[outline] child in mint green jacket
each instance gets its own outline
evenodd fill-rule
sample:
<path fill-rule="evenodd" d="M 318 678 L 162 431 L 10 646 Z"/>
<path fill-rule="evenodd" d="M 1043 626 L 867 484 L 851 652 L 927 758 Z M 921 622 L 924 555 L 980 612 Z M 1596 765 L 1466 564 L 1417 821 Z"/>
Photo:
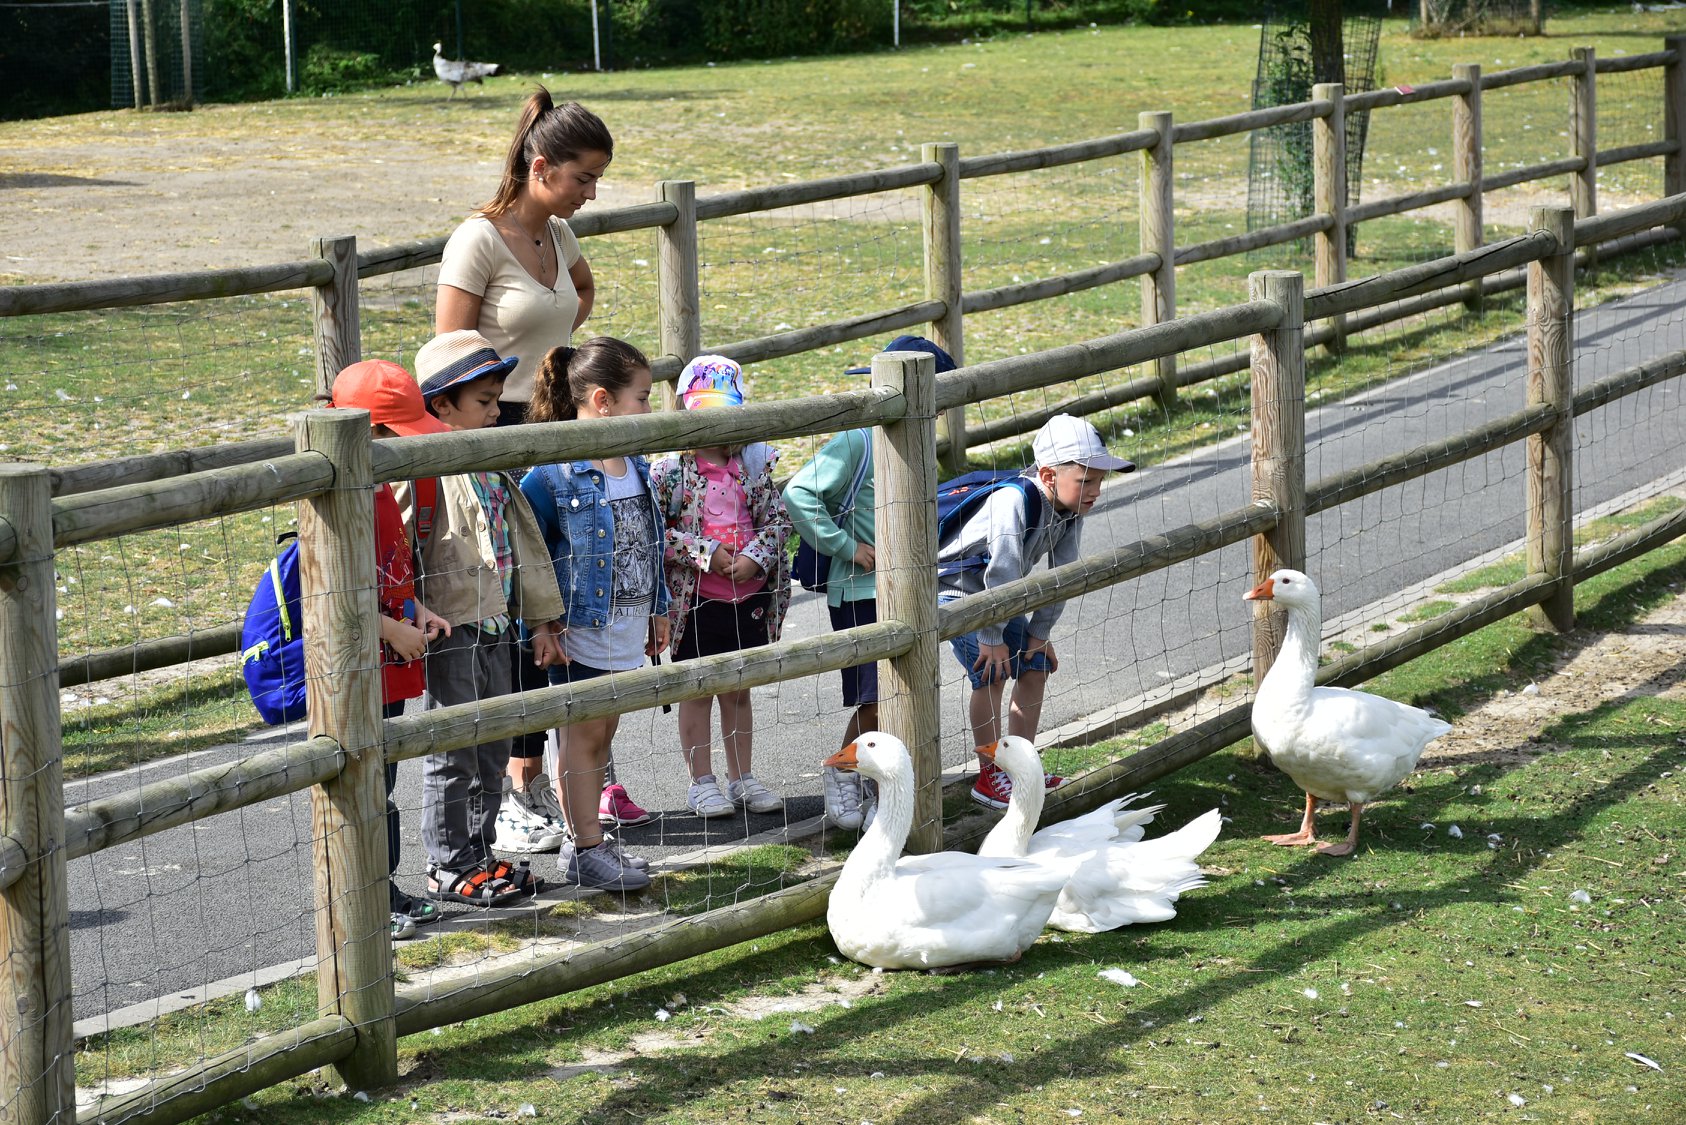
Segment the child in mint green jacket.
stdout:
<path fill-rule="evenodd" d="M 796 532 L 828 562 L 826 597 L 833 629 L 843 629 L 876 622 L 875 509 L 870 429 L 836 434 L 789 480 L 784 495 L 787 513 Z M 853 709 L 841 742 L 846 746 L 862 733 L 878 729 L 878 688 L 877 664 L 871 662 L 841 670 L 844 705 Z M 824 768 L 826 817 L 839 829 L 862 829 L 870 799 L 857 772 Z"/>

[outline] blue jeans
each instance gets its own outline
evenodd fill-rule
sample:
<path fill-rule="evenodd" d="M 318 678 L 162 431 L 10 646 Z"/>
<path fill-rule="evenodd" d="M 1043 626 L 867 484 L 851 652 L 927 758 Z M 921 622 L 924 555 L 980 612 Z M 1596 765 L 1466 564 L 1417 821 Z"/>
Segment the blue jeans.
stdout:
<path fill-rule="evenodd" d="M 1028 632 L 1028 617 L 1013 618 L 1005 624 L 1003 640 L 1009 652 L 1010 669 L 1008 679 L 1018 679 L 1027 671 L 1049 673 L 1054 670 L 1045 653 L 1040 651 L 1033 654 L 1024 651 L 1030 639 Z M 951 649 L 964 668 L 974 691 L 988 686 L 983 670 L 974 668 L 979 656 L 980 644 L 977 632 L 972 632 L 954 638 L 950 641 Z M 941 601 L 957 600 L 950 598 Z"/>

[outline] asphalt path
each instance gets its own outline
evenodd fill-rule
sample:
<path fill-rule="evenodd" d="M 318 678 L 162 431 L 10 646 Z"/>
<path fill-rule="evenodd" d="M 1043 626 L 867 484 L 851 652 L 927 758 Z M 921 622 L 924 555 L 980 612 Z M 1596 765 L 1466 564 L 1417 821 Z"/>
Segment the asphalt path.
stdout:
<path fill-rule="evenodd" d="M 177 1002 L 275 977 L 314 951 L 310 796 L 297 793 L 108 850 L 69 865 L 75 1016 L 79 1022 L 155 998 Z M 1062 666 L 1050 682 L 1042 730 L 1097 713 L 1248 652 L 1250 616 L 1240 597 L 1250 585 L 1248 549 L 1242 544 L 1070 602 L 1053 638 Z M 1307 527 L 1310 568 L 1323 591 L 1326 618 L 1380 604 L 1434 575 L 1515 542 L 1524 532 L 1523 450 L 1517 445 L 1311 518 Z M 788 798 L 785 814 L 703 822 L 683 812 L 686 786 L 673 716 L 656 711 L 625 716 L 614 754 L 620 778 L 640 803 L 661 814 L 653 824 L 623 831 L 633 849 L 658 860 L 819 816 L 819 761 L 836 747 L 845 716 L 835 674 L 756 689 L 755 773 Z M 1518 337 L 1327 406 L 1308 404 L 1306 473 L 1311 481 L 1512 413 L 1525 404 L 1526 342 Z M 1251 495 L 1246 418 L 1229 423 L 1232 436 L 1192 455 L 1111 481 L 1084 526 L 1086 554 L 1241 508 Z M 1575 510 L 1583 511 L 1682 470 L 1683 380 L 1674 379 L 1576 421 Z M 1576 315 L 1576 386 L 1686 346 L 1686 282 L 1676 281 Z M 71 805 L 244 755 L 303 733 L 295 730 L 67 784 Z M 406 762 L 399 771 L 405 847 L 399 882 L 415 892 L 421 885 L 419 765 Z M 970 758 L 960 666 L 944 654 L 944 763 L 957 768 Z M 785 636 L 813 636 L 831 629 L 820 597 L 797 591 Z M 540 855 L 535 868 L 554 875 L 554 860 Z M 893 570 L 892 549 L 879 560 Z"/>

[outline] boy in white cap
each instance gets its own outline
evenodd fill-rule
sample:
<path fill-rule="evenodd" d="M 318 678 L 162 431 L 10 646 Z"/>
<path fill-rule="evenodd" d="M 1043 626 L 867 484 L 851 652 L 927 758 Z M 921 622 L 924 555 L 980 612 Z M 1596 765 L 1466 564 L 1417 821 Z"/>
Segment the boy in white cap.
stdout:
<path fill-rule="evenodd" d="M 1132 471 L 1135 465 L 1108 452 L 1095 428 L 1084 419 L 1065 414 L 1050 418 L 1034 438 L 1035 467 L 1005 487 L 996 487 L 938 547 L 939 604 L 1023 578 L 1045 556 L 1051 569 L 1074 561 L 1080 556 L 1082 519 L 1095 504 L 1107 473 Z M 1005 732 L 1035 741 L 1047 679 L 1059 666 L 1049 637 L 1064 608 L 1063 601 L 1039 609 L 1029 617 L 989 625 L 950 642 L 972 683 L 969 714 L 975 747 L 989 746 L 1001 737 L 1000 711 L 1007 679 L 1015 680 Z M 1006 808 L 1012 787 L 1006 774 L 980 755 L 980 773 L 971 793 L 975 801 L 988 807 Z M 1064 779 L 1048 777 L 1049 789 Z"/>

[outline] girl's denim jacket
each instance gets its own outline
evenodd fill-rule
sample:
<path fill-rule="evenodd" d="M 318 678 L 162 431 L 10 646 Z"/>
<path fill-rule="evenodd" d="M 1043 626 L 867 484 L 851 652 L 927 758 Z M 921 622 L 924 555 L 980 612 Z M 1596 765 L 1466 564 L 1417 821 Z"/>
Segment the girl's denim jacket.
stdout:
<path fill-rule="evenodd" d="M 614 521 L 604 487 L 603 473 L 586 459 L 566 463 L 542 465 L 531 470 L 522 481 L 521 490 L 533 509 L 551 556 L 556 579 L 566 606 L 562 623 L 571 628 L 604 628 L 609 625 L 614 573 Z M 651 488 L 648 462 L 641 456 L 628 456 L 626 460 L 641 480 L 652 514 L 652 525 L 660 536 L 664 523 Z M 654 614 L 666 614 L 669 601 L 669 591 L 658 570 Z"/>

